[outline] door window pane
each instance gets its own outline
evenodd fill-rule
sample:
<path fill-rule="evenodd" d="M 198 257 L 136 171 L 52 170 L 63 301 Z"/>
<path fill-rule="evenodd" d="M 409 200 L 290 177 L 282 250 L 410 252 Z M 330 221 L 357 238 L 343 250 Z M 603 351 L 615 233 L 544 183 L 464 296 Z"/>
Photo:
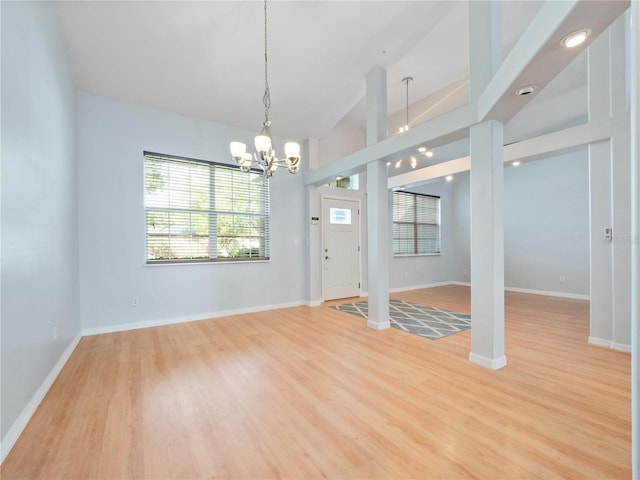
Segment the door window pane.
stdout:
<path fill-rule="evenodd" d="M 351 209 L 336 208 L 332 207 L 330 209 L 330 224 L 337 224 L 352 225 L 352 214 Z"/>

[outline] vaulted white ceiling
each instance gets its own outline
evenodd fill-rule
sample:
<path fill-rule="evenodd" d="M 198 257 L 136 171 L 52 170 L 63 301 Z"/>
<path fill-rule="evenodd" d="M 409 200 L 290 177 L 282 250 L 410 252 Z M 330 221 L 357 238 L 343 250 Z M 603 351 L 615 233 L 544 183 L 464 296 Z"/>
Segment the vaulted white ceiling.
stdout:
<path fill-rule="evenodd" d="M 263 5 L 261 1 L 76 2 L 58 1 L 57 10 L 75 82 L 82 91 L 258 131 L 262 119 L 263 69 Z M 364 125 L 365 74 L 376 64 L 387 68 L 389 113 L 405 109 L 405 90 L 401 80 L 406 76 L 415 77 L 409 88 L 412 103 L 468 75 L 468 25 L 466 1 L 274 1 L 269 3 L 269 78 L 272 100 L 271 116 L 275 134 L 300 139 L 323 136 L 344 117 L 351 123 Z M 539 9 L 541 1 L 503 1 L 503 50 L 506 55 Z"/>

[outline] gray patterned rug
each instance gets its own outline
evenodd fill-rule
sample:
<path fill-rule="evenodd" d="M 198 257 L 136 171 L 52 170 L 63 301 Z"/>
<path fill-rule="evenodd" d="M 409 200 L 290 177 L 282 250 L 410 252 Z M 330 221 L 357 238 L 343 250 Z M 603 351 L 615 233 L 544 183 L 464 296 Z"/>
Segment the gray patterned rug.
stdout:
<path fill-rule="evenodd" d="M 409 303 L 400 300 L 390 299 L 389 311 L 391 327 L 411 333 L 434 340 L 471 328 L 471 320 L 470 315 L 447 311 L 434 307 Z M 368 301 L 363 301 L 356 303 L 348 303 L 330 307 L 338 310 L 356 315 L 368 319 Z"/>

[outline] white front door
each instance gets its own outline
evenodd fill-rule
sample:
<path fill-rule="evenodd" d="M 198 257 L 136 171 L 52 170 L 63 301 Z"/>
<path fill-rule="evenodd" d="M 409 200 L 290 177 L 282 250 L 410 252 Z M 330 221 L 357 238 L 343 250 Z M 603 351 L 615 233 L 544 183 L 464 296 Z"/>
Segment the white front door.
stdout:
<path fill-rule="evenodd" d="M 360 292 L 360 285 L 359 210 L 357 201 L 323 198 L 323 244 L 322 248 L 323 276 L 323 294 L 324 300 L 336 299 L 359 296 Z"/>

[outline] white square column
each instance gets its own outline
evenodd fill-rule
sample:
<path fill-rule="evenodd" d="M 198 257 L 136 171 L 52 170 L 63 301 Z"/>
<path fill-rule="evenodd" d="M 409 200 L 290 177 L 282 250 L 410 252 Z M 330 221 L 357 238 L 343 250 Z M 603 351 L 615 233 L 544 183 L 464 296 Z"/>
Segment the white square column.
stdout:
<path fill-rule="evenodd" d="M 496 121 L 488 121 L 470 127 L 470 143 L 471 173 L 470 177 L 471 223 L 471 344 L 470 361 L 490 369 L 498 369 L 506 365 L 506 358 L 504 354 L 504 279 L 503 146 L 503 125 Z M 501 6 L 499 2 L 475 1 L 469 3 L 470 53 L 470 99 L 476 102 L 501 64 Z"/>
<path fill-rule="evenodd" d="M 391 222 L 389 215 L 387 168 L 385 160 L 377 160 L 367 164 L 367 217 L 368 239 L 368 326 L 378 330 L 390 328 L 389 313 L 389 278 L 390 234 Z M 367 76 L 367 127 L 366 132 L 367 146 L 372 145 L 387 137 L 387 96 L 386 71 L 380 67 L 375 67 Z"/>
<path fill-rule="evenodd" d="M 498 369 L 506 365 L 506 358 L 504 354 L 504 247 L 503 180 L 504 176 L 503 163 L 503 125 L 496 121 L 489 121 L 471 127 L 470 136 L 471 168 L 470 191 L 471 205 L 471 345 L 470 361 L 490 369 Z"/>

